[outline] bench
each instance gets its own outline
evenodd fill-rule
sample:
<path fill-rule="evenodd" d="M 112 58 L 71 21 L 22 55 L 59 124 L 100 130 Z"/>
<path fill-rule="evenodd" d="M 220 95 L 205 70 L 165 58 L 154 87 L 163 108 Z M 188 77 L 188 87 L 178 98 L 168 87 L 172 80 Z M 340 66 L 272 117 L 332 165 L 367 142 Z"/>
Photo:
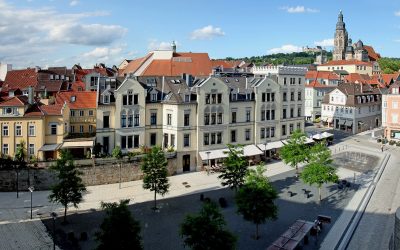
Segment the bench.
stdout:
<path fill-rule="evenodd" d="M 332 218 L 330 216 L 322 215 L 318 215 L 317 219 L 321 222 L 324 223 L 331 223 Z"/>

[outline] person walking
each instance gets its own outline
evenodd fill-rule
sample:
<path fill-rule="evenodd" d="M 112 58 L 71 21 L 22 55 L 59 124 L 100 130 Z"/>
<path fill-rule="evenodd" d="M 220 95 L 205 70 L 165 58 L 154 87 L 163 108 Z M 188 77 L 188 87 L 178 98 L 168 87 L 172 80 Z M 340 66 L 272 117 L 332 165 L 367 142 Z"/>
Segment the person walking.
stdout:
<path fill-rule="evenodd" d="M 381 148 L 381 152 L 385 151 L 384 150 L 384 145 L 382 143 Z"/>

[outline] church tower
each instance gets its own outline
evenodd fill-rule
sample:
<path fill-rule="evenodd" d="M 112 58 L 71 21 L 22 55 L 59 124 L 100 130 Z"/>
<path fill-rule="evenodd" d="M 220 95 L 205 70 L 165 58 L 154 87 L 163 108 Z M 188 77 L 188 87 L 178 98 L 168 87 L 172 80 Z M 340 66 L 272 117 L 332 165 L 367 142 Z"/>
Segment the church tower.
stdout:
<path fill-rule="evenodd" d="M 345 27 L 345 23 L 343 21 L 343 15 L 341 10 L 338 16 L 338 21 L 336 25 L 336 30 L 335 34 L 334 43 L 333 60 L 345 60 L 345 53 L 348 42 L 348 35 L 347 31 Z"/>

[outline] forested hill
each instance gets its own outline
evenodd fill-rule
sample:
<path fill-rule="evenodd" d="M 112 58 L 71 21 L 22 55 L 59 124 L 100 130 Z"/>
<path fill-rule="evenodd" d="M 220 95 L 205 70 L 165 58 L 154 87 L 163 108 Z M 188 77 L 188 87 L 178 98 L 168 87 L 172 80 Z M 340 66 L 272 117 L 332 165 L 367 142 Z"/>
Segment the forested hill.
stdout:
<path fill-rule="evenodd" d="M 283 65 L 281 64 L 289 65 L 310 64 L 314 63 L 315 59 L 315 54 L 313 53 L 299 52 L 295 52 L 291 53 L 287 53 L 289 54 L 282 53 L 259 56 L 256 56 L 240 58 L 236 58 L 228 57 L 223 60 L 243 60 L 247 62 L 252 62 L 256 64 L 257 66 L 266 64 Z M 332 57 L 332 52 L 327 52 L 328 58 L 330 61 Z"/>
<path fill-rule="evenodd" d="M 378 60 L 380 67 L 383 73 L 388 74 L 394 73 L 399 71 L 400 69 L 400 58 L 393 58 L 383 57 Z"/>

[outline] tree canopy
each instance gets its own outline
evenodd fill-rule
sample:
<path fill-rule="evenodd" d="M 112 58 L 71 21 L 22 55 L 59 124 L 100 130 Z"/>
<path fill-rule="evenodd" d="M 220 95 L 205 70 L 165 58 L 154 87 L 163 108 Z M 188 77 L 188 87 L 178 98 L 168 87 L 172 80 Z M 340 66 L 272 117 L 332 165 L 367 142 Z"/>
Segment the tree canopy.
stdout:
<path fill-rule="evenodd" d="M 141 236 L 140 233 L 140 226 L 139 222 L 134 219 L 130 212 L 128 208 L 129 200 L 122 200 L 118 203 L 102 203 L 101 205 L 102 209 L 106 211 L 106 216 L 100 226 L 100 231 L 96 233 L 96 240 L 100 243 L 97 247 L 98 250 L 116 249 L 120 250 L 137 249 L 143 249 Z"/>
<path fill-rule="evenodd" d="M 289 165 L 294 168 L 296 168 L 296 174 L 298 174 L 298 165 L 302 163 L 306 162 L 309 157 L 309 151 L 307 146 L 305 143 L 306 139 L 306 135 L 302 132 L 299 130 L 297 130 L 292 133 L 291 137 L 287 140 L 288 143 L 286 144 L 281 148 L 279 153 L 284 163 Z"/>
<path fill-rule="evenodd" d="M 242 214 L 244 219 L 252 222 L 256 225 L 256 229 L 255 238 L 258 239 L 258 230 L 259 224 L 263 224 L 269 219 L 273 220 L 277 218 L 278 208 L 273 201 L 279 196 L 276 191 L 271 184 L 266 176 L 264 176 L 265 168 L 260 165 L 256 169 L 250 171 L 245 183 L 238 191 L 235 198 L 239 213 Z"/>
<path fill-rule="evenodd" d="M 60 151 L 61 157 L 56 161 L 56 165 L 52 166 L 51 169 L 57 172 L 58 183 L 51 188 L 51 192 L 48 199 L 52 202 L 56 202 L 61 203 L 64 207 L 64 222 L 66 222 L 66 217 L 68 205 L 71 204 L 75 207 L 78 207 L 78 204 L 83 200 L 83 194 L 86 190 L 85 184 L 84 185 L 80 176 L 82 173 L 74 166 L 72 157 L 69 151 L 62 150 Z"/>
<path fill-rule="evenodd" d="M 388 74 L 390 74 L 398 72 L 400 69 L 400 59 L 398 58 L 389 58 L 385 57 L 378 59 L 378 61 L 379 65 L 383 73 Z"/>
<path fill-rule="evenodd" d="M 149 153 L 145 155 L 142 162 L 141 169 L 144 175 L 143 178 L 143 188 L 154 192 L 154 209 L 158 208 L 157 207 L 156 200 L 156 195 L 159 194 L 163 196 L 168 192 L 170 185 L 167 177 L 168 175 L 167 165 L 168 163 L 164 153 L 159 146 L 156 146 L 151 149 Z"/>
<path fill-rule="evenodd" d="M 236 191 L 239 187 L 243 185 L 246 176 L 248 172 L 248 163 L 243 154 L 243 146 L 240 145 L 236 146 L 227 144 L 229 150 L 227 153 L 228 156 L 224 159 L 223 166 L 221 170 L 221 174 L 217 177 L 222 180 L 221 184 L 224 186 L 228 186 Z"/>
<path fill-rule="evenodd" d="M 235 249 L 237 239 L 231 232 L 226 229 L 226 223 L 223 216 L 214 202 L 205 202 L 200 212 L 194 215 L 187 215 L 180 227 L 180 234 L 184 239 L 184 245 L 189 247 L 194 250 L 212 250 L 217 249 L 226 250 Z"/>

